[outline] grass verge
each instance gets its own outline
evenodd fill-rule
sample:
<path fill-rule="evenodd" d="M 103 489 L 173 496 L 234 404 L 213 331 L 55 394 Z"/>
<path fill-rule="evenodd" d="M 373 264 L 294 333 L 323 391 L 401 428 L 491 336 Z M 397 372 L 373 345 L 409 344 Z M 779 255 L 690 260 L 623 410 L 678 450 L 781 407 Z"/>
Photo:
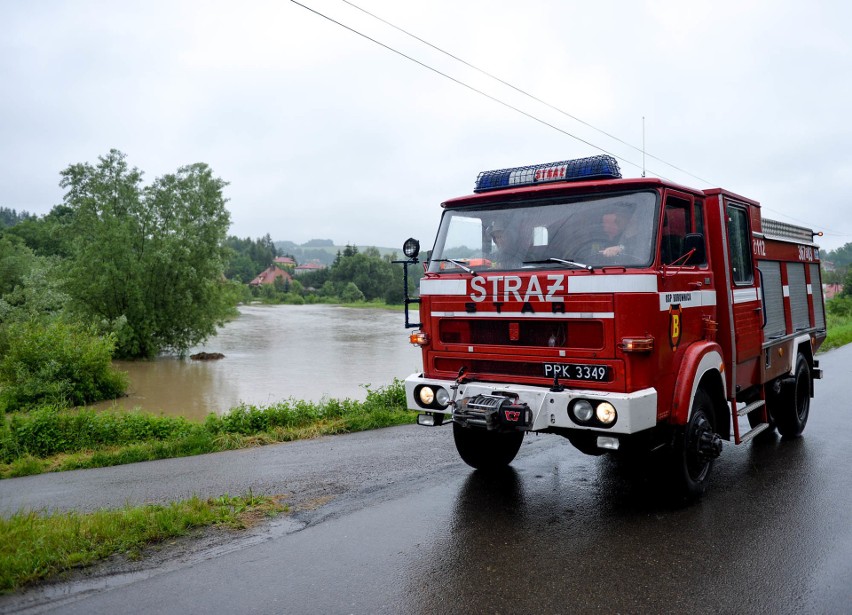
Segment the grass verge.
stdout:
<path fill-rule="evenodd" d="M 86 513 L 68 512 L 43 515 L 33 512 L 17 512 L 9 518 L 0 518 L 0 593 L 8 593 L 29 584 L 72 569 L 88 565 L 116 554 L 125 554 L 135 558 L 146 545 L 185 534 L 194 528 L 222 524 L 235 528 L 244 528 L 260 516 L 273 516 L 287 509 L 274 498 L 249 494 L 242 496 L 225 496 L 204 500 L 195 498 L 166 505 L 149 505 Z"/>
<path fill-rule="evenodd" d="M 821 351 L 825 351 L 840 347 L 852 342 L 852 322 L 845 322 L 841 324 L 833 324 L 829 322 L 826 338 L 820 348 Z"/>
<path fill-rule="evenodd" d="M 47 472 L 99 467 L 222 451 L 333 434 L 347 433 L 410 423 L 416 421 L 416 414 L 406 410 L 404 384 L 396 379 L 391 385 L 374 389 L 367 387 L 366 401 L 329 399 L 319 403 L 291 400 L 264 407 L 241 405 L 222 416 L 210 414 L 202 424 L 181 418 L 157 416 L 143 413 L 97 412 L 90 409 L 70 410 L 45 405 L 25 413 L 13 413 L 4 417 L 0 426 L 0 478 L 10 478 Z"/>

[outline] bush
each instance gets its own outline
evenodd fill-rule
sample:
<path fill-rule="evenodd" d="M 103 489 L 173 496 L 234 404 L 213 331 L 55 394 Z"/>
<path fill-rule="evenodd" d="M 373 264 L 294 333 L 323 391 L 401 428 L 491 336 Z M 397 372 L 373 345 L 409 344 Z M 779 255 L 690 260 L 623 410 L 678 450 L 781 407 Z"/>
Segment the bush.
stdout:
<path fill-rule="evenodd" d="M 344 303 L 352 303 L 366 300 L 365 296 L 354 282 L 348 282 L 341 293 L 340 298 Z"/>
<path fill-rule="evenodd" d="M 0 430 L 0 461 L 7 463 L 17 458 L 28 454 L 38 457 L 45 457 L 59 453 L 68 453 L 107 446 L 125 445 L 139 442 L 172 440 L 189 436 L 196 432 L 202 432 L 204 428 L 181 417 L 163 417 L 138 413 L 103 412 L 98 413 L 91 409 L 69 411 L 55 405 L 45 405 L 25 413 L 16 413 L 9 419 L 4 418 Z"/>
<path fill-rule="evenodd" d="M 124 393 L 128 385 L 127 375 L 112 368 L 111 359 L 115 344 L 115 336 L 98 337 L 94 328 L 55 320 L 46 325 L 37 321 L 10 324 L 6 332 L 7 352 L 0 362 L 0 407 L 8 411 L 27 408 L 42 403 L 69 405 L 80 405 L 104 399 L 114 398 Z"/>

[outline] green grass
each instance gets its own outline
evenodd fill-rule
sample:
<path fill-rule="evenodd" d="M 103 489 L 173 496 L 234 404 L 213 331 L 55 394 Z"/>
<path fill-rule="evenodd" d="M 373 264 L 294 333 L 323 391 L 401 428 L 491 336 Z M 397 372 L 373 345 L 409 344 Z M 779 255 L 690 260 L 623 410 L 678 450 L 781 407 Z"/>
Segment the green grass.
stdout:
<path fill-rule="evenodd" d="M 263 407 L 247 405 L 238 406 L 223 416 L 210 415 L 201 423 L 175 417 L 165 417 L 135 412 L 96 412 L 90 409 L 70 410 L 52 406 L 43 406 L 25 413 L 13 413 L 0 418 L 0 478 L 10 478 L 46 472 L 109 466 L 158 459 L 187 456 L 327 435 L 353 432 L 411 423 L 416 420 L 416 415 L 406 409 L 403 382 L 396 380 L 390 385 L 373 389 L 368 387 L 365 401 L 329 399 L 319 403 L 291 400 Z"/>
<path fill-rule="evenodd" d="M 837 310 L 838 306 L 842 306 L 844 303 L 836 298 L 830 301 L 827 305 L 828 310 L 827 319 L 827 336 L 820 349 L 824 351 L 843 346 L 852 342 L 852 315 L 848 316 L 845 310 Z"/>
<path fill-rule="evenodd" d="M 274 498 L 249 495 L 233 497 L 228 495 L 206 500 L 195 497 L 189 500 L 162 505 L 128 506 L 115 510 L 104 510 L 86 514 L 74 512 L 44 514 L 28 511 L 17 512 L 8 518 L 0 518 L 0 593 L 8 593 L 29 584 L 72 569 L 88 565 L 115 554 L 125 554 L 135 558 L 145 546 L 184 534 L 195 528 L 219 524 L 237 528 L 245 527 L 259 517 L 272 516 L 287 509 Z"/>

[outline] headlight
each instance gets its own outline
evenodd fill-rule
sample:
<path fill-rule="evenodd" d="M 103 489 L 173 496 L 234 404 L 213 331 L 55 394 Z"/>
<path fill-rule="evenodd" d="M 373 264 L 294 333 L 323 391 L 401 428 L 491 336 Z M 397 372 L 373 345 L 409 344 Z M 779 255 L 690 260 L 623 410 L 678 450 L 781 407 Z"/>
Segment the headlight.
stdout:
<path fill-rule="evenodd" d="M 584 423 L 589 421 L 593 417 L 594 409 L 591 403 L 586 400 L 577 400 L 573 406 L 573 413 L 575 418 L 579 421 Z"/>
<path fill-rule="evenodd" d="M 616 420 L 617 414 L 613 405 L 608 402 L 601 402 L 596 409 L 596 415 L 598 420 L 605 425 L 610 425 Z"/>
<path fill-rule="evenodd" d="M 433 402 L 435 398 L 435 394 L 432 388 L 425 386 L 420 389 L 419 394 L 420 401 L 426 406 L 430 406 Z"/>
<path fill-rule="evenodd" d="M 438 388 L 435 394 L 435 399 L 438 404 L 442 407 L 446 407 L 450 401 L 450 397 L 449 393 L 446 389 L 442 388 Z"/>

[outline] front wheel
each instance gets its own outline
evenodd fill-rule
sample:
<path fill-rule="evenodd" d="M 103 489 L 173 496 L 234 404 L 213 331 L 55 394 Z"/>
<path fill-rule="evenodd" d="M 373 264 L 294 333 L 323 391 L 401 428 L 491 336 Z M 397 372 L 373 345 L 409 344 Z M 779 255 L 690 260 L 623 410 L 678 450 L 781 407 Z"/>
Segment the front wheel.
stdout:
<path fill-rule="evenodd" d="M 773 413 L 776 420 L 778 430 L 781 435 L 789 438 L 798 436 L 803 432 L 809 416 L 810 395 L 811 387 L 811 375 L 807 360 L 800 353 L 797 358 L 794 376 L 791 380 L 782 383 L 780 396 L 777 402 L 777 409 Z"/>
<path fill-rule="evenodd" d="M 722 443 L 720 437 L 715 433 L 713 405 L 711 398 L 703 389 L 698 389 L 693 402 L 691 416 L 683 430 L 678 432 L 673 447 L 673 469 L 675 486 L 679 492 L 689 498 L 698 497 L 706 491 L 715 458 L 721 453 Z"/>
<path fill-rule="evenodd" d="M 464 427 L 457 423 L 453 423 L 453 432 L 456 448 L 463 461 L 474 468 L 481 470 L 495 470 L 507 466 L 515 457 L 522 443 L 524 431 L 505 432 L 487 431 L 483 429 Z"/>

